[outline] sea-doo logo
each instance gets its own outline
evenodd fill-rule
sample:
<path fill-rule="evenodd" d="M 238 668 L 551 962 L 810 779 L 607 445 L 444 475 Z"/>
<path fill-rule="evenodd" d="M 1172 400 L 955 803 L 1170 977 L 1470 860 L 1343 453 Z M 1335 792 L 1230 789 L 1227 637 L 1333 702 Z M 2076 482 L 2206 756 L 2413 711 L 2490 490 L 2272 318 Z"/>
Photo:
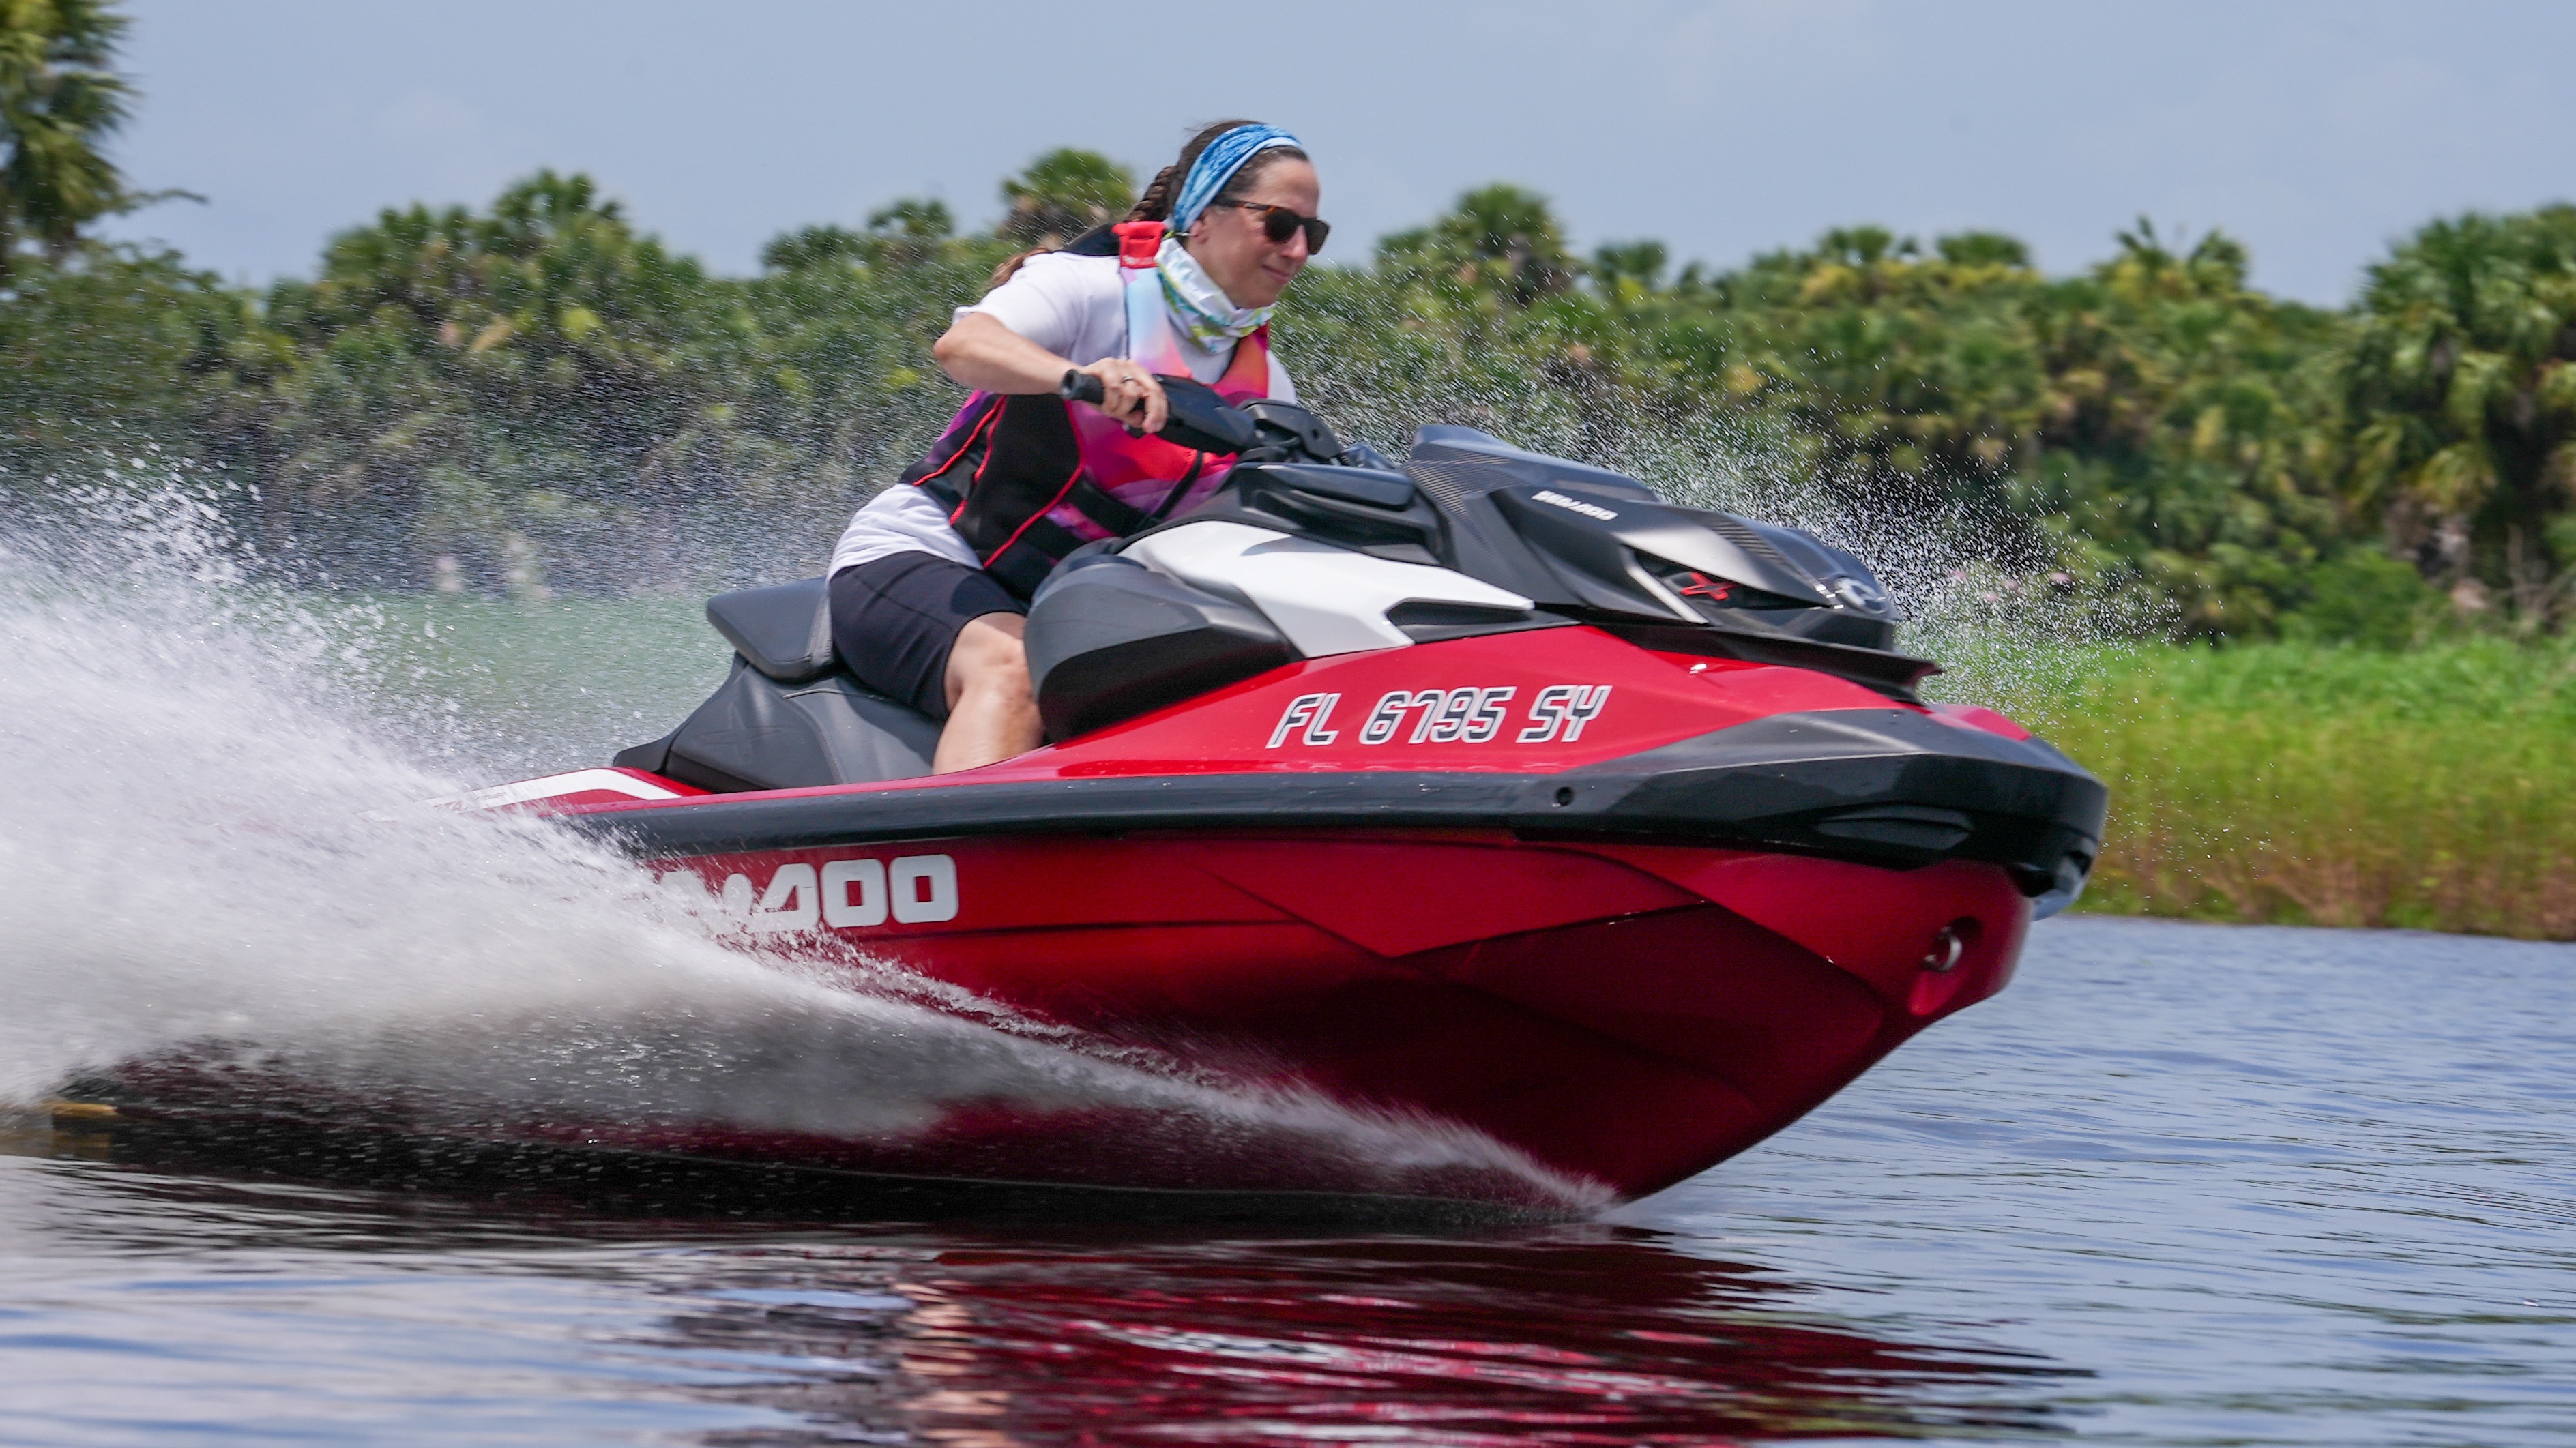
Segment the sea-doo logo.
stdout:
<path fill-rule="evenodd" d="M 1887 609 L 1890 600 L 1884 589 L 1870 580 L 1847 576 L 1832 579 L 1830 587 L 1836 598 L 1847 606 L 1867 613 L 1878 613 Z"/>
<path fill-rule="evenodd" d="M 684 869 L 662 877 L 662 884 L 701 908 L 711 904 L 742 927 L 761 934 L 807 930 L 821 924 L 837 929 L 876 927 L 887 923 L 937 923 L 955 919 L 960 910 L 957 871 L 951 855 L 900 856 L 890 862 L 873 858 L 837 859 L 820 864 L 794 863 L 779 866 L 761 890 L 746 873 L 729 874 L 712 902 L 698 876 Z"/>
<path fill-rule="evenodd" d="M 1408 744 L 1489 743 L 1499 739 L 1510 720 L 1509 706 L 1518 692 L 1516 686 L 1467 686 L 1453 689 L 1395 690 L 1382 695 L 1361 726 L 1356 741 L 1369 747 L 1393 743 L 1401 733 Z M 1513 737 L 1519 743 L 1575 742 L 1606 706 L 1612 685 L 1553 685 L 1539 690 L 1524 716 L 1525 724 Z M 1331 745 L 1341 734 L 1327 725 L 1342 695 L 1320 693 L 1297 696 L 1285 708 L 1265 747 L 1277 749 L 1294 737 L 1308 746 Z"/>
<path fill-rule="evenodd" d="M 1619 516 L 1619 512 L 1569 497 L 1553 491 L 1543 490 L 1534 494 L 1535 500 L 1572 511 L 1599 521 L 1613 521 Z"/>

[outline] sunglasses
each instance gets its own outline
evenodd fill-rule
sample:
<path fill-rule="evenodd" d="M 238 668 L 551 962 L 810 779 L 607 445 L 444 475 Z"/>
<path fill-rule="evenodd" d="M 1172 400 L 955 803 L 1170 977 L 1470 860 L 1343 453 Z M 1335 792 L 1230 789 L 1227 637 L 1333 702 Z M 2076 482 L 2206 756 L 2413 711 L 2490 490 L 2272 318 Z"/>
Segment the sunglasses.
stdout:
<path fill-rule="evenodd" d="M 1310 255 L 1321 254 L 1332 225 L 1318 217 L 1300 215 L 1290 207 L 1235 201 L 1218 201 L 1209 204 L 1260 213 L 1265 238 L 1273 245 L 1284 245 L 1300 229 L 1304 229 Z"/>

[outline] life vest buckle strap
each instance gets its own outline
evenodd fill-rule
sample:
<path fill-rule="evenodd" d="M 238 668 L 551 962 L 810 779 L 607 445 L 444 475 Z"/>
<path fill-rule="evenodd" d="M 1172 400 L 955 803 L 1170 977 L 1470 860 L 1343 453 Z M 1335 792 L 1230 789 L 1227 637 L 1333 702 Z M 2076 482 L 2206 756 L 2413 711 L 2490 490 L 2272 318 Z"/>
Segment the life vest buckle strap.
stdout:
<path fill-rule="evenodd" d="M 1135 507 L 1118 498 L 1086 476 L 1075 482 L 1063 500 L 1092 522 L 1117 537 L 1129 536 L 1153 524 L 1159 516 Z"/>
<path fill-rule="evenodd" d="M 1182 498 L 1189 493 L 1204 471 L 1209 458 L 1206 452 L 1196 453 L 1188 470 L 1173 486 L 1150 516 L 1149 522 L 1158 524 L 1168 518 Z"/>
<path fill-rule="evenodd" d="M 1165 231 L 1164 222 L 1139 220 L 1118 223 L 1111 228 L 1118 238 L 1120 268 L 1128 270 L 1151 268 L 1156 265 Z"/>

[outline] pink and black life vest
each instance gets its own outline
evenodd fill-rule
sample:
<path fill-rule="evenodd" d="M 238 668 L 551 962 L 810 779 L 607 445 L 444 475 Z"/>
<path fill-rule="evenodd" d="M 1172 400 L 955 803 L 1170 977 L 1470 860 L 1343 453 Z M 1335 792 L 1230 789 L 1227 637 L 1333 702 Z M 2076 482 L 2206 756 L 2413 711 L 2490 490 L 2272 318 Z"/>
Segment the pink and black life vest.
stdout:
<path fill-rule="evenodd" d="M 989 572 L 1017 595 L 1028 598 L 1062 558 L 1086 542 L 1132 534 L 1203 502 L 1221 484 L 1234 456 L 1197 452 L 1152 435 L 1136 436 L 1098 407 L 1048 394 L 1018 395 L 976 391 L 921 460 L 898 481 L 922 487 L 946 507 L 950 522 Z M 1129 222 L 1115 226 L 1128 326 L 1128 357 L 1163 375 L 1187 376 L 1154 262 L 1164 230 L 1160 222 Z M 1267 396 L 1270 373 L 1266 326 L 1238 342 L 1227 370 L 1213 388 L 1235 405 Z"/>

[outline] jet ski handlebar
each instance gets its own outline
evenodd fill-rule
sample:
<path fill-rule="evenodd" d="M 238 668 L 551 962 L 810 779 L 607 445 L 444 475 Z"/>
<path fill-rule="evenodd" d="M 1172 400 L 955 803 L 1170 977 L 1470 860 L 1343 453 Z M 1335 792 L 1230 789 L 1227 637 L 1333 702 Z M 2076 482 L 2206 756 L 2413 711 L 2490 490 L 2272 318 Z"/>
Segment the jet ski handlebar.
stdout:
<path fill-rule="evenodd" d="M 1167 419 L 1159 436 L 1180 446 L 1203 452 L 1239 455 L 1244 461 L 1274 461 L 1383 467 L 1387 464 L 1364 444 L 1347 449 L 1322 421 L 1296 405 L 1265 398 L 1239 407 L 1227 403 L 1213 388 L 1185 376 L 1157 375 L 1167 402 Z M 1106 397 L 1101 378 L 1078 370 L 1068 370 L 1057 391 L 1064 400 L 1100 405 Z"/>

